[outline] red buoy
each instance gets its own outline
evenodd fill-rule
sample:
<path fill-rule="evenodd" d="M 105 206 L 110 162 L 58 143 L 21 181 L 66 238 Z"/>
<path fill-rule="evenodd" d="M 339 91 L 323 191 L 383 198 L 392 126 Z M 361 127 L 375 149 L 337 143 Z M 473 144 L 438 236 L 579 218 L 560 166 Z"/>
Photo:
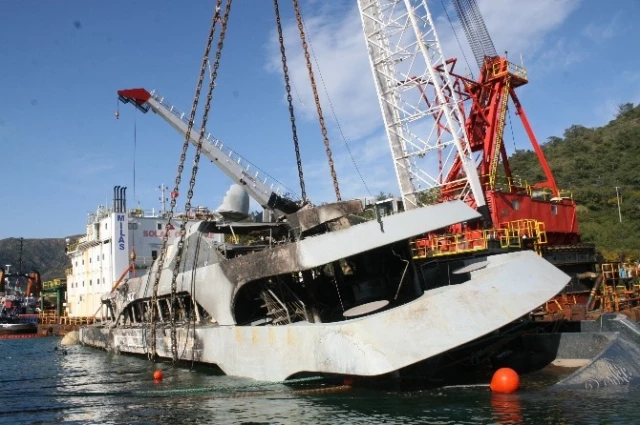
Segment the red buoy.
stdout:
<path fill-rule="evenodd" d="M 161 381 L 163 378 L 163 372 L 160 370 L 156 370 L 153 374 L 153 379 L 156 381 Z"/>
<path fill-rule="evenodd" d="M 519 376 L 516 371 L 510 368 L 500 368 L 495 372 L 493 376 L 490 384 L 490 388 L 493 392 L 502 393 L 512 393 L 516 391 L 519 387 L 520 380 Z"/>

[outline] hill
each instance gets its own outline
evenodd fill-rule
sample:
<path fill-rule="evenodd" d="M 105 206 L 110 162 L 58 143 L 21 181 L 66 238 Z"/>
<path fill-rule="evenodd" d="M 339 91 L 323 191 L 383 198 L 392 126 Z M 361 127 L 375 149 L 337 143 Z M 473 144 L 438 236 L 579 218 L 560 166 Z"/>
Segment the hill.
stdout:
<path fill-rule="evenodd" d="M 541 146 L 560 188 L 570 190 L 578 205 L 578 222 L 583 241 L 595 243 L 608 260 L 626 259 L 636 261 L 640 259 L 640 105 L 621 104 L 616 118 L 603 127 L 591 128 L 575 125 L 566 130 L 562 137 L 552 137 Z M 518 150 L 510 159 L 511 169 L 529 182 L 543 181 L 543 174 L 533 151 Z M 616 188 L 619 195 L 619 212 Z"/>
<path fill-rule="evenodd" d="M 23 272 L 28 272 L 32 270 L 37 270 L 41 275 L 42 281 L 47 281 L 52 279 L 65 277 L 65 269 L 72 265 L 65 253 L 65 238 L 51 238 L 49 239 L 24 239 L 22 256 L 23 262 Z M 0 240 L 0 265 L 6 269 L 5 265 L 9 264 L 12 266 L 11 271 L 17 271 L 19 263 L 19 238 L 8 238 Z"/>

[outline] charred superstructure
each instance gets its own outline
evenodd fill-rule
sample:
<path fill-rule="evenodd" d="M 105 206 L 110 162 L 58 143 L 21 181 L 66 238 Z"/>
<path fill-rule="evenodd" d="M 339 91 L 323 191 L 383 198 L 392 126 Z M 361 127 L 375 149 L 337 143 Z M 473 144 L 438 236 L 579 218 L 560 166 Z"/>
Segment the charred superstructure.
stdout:
<path fill-rule="evenodd" d="M 169 247 L 164 271 L 161 275 L 154 309 L 151 283 L 159 271 L 156 266 L 143 276 L 126 280 L 102 300 L 109 312 L 108 321 L 80 329 L 81 340 L 86 344 L 118 351 L 189 360 L 217 364 L 225 373 L 259 379 L 278 380 L 304 371 L 372 376 L 391 372 L 438 355 L 497 330 L 526 314 L 563 288 L 569 277 L 530 251 L 493 256 L 470 263 L 441 281 L 426 280 L 410 256 L 409 238 L 427 230 L 476 217 L 477 213 L 460 201 L 452 202 L 414 210 L 366 222 L 349 213 L 356 204 L 346 202 L 304 209 L 297 213 L 299 227 L 287 223 L 264 223 L 204 221 L 188 225 L 181 270 L 177 278 L 176 302 L 172 304 L 171 271 L 174 265 L 177 242 Z M 227 235 L 225 243 L 212 242 L 202 236 L 211 232 Z M 250 237 L 247 243 L 237 242 Z"/>

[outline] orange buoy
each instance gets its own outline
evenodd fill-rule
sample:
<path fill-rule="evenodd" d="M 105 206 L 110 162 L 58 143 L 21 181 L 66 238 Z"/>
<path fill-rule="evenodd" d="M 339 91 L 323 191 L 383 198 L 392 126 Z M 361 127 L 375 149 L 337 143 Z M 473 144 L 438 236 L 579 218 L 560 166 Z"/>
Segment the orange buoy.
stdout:
<path fill-rule="evenodd" d="M 510 368 L 500 368 L 495 372 L 493 376 L 490 384 L 490 388 L 493 392 L 502 393 L 512 393 L 516 391 L 519 387 L 520 380 L 519 376 L 516 371 Z"/>
<path fill-rule="evenodd" d="M 156 381 L 161 381 L 163 378 L 163 372 L 160 370 L 156 370 L 153 374 L 153 379 Z"/>

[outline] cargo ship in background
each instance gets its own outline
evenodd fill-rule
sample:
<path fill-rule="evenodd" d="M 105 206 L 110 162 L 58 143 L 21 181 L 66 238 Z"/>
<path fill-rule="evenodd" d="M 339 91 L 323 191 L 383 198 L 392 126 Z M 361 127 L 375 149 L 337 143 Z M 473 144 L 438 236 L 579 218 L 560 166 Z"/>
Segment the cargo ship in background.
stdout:
<path fill-rule="evenodd" d="M 71 266 L 67 271 L 66 281 L 67 287 L 65 314 L 70 320 L 82 323 L 91 323 L 97 319 L 103 318 L 107 313 L 101 301 L 102 296 L 109 293 L 128 278 L 138 276 L 146 271 L 157 257 L 162 246 L 167 214 L 165 207 L 167 199 L 167 187 L 160 185 L 160 209 L 144 210 L 140 208 L 127 208 L 126 193 L 127 188 L 123 186 L 114 186 L 111 206 L 100 205 L 94 213 L 88 214 L 85 235 L 73 241 L 67 240 L 66 252 L 71 262 Z M 197 207 L 187 213 L 177 213 L 176 219 L 191 221 L 211 216 L 213 212 L 206 207 Z M 167 231 L 169 244 L 178 236 L 175 226 L 171 226 Z"/>

